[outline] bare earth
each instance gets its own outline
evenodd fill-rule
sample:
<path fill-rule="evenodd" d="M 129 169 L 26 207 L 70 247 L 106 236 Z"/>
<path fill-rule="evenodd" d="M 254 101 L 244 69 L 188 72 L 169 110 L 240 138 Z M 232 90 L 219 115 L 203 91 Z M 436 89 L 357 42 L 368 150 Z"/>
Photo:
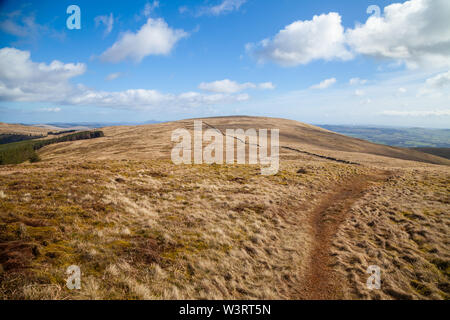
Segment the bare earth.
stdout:
<path fill-rule="evenodd" d="M 193 129 L 193 120 L 142 126 L 104 127 L 105 138 L 53 144 L 38 151 L 43 162 L 0 167 L 0 297 L 4 299 L 360 299 L 448 299 L 450 295 L 449 234 L 450 173 L 449 160 L 415 151 L 378 145 L 340 135 L 312 126 L 289 120 L 251 117 L 204 118 L 204 130 L 213 127 L 223 131 L 228 128 L 280 128 L 280 172 L 274 176 L 262 176 L 257 165 L 175 165 L 170 161 L 171 131 L 177 128 Z M 66 289 L 66 268 L 73 264 L 80 266 L 82 273 L 82 290 Z M 372 264 L 381 268 L 381 290 L 370 290 L 366 287 L 367 269 Z"/>

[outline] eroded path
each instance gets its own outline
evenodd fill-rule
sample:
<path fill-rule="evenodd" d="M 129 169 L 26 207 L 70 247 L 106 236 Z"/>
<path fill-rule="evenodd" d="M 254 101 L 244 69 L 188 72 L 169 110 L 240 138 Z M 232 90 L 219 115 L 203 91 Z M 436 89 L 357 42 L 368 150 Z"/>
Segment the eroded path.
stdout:
<path fill-rule="evenodd" d="M 391 173 L 386 171 L 380 171 L 367 175 L 360 175 L 348 180 L 343 181 L 341 185 L 337 185 L 335 191 L 325 196 L 312 211 L 310 216 L 310 220 L 313 244 L 310 254 L 309 262 L 305 274 L 302 275 L 300 287 L 294 297 L 296 299 L 337 299 L 342 298 L 339 292 L 340 282 L 332 268 L 333 258 L 331 255 L 331 249 L 333 240 L 340 225 L 344 222 L 347 217 L 347 213 L 354 202 L 363 196 L 373 182 L 381 182 L 385 181 L 390 177 Z"/>

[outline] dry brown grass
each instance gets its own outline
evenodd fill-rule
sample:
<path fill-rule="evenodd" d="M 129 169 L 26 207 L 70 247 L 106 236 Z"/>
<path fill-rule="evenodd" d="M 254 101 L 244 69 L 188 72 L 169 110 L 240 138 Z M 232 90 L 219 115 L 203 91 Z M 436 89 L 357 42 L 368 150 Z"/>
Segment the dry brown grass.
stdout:
<path fill-rule="evenodd" d="M 49 130 L 50 129 L 33 126 L 29 126 L 17 124 L 12 124 L 4 123 L 0 122 L 0 134 L 21 134 L 42 135 L 46 135 Z"/>
<path fill-rule="evenodd" d="M 363 152 L 355 147 L 368 148 L 373 144 L 353 140 L 333 148 L 325 144 L 338 138 L 323 130 L 294 122 L 286 135 L 291 122 L 265 119 L 253 126 L 271 128 L 271 121 L 280 125 L 281 143 L 313 153 L 358 162 L 362 165 L 343 164 L 284 149 L 282 153 L 280 172 L 274 176 L 261 176 L 258 165 L 174 165 L 167 157 L 171 148 L 170 133 L 175 128 L 192 125 L 191 121 L 146 126 L 105 128 L 105 138 L 52 145 L 44 148 L 40 155 L 44 162 L 0 167 L 0 298 L 7 299 L 281 299 L 316 298 L 395 299 L 401 298 L 446 299 L 449 295 L 449 213 L 450 175 L 449 167 L 403 160 Z M 374 264 L 382 268 L 382 290 L 368 291 L 365 287 L 367 267 Z M 66 269 L 71 264 L 79 265 L 82 272 L 82 290 L 70 290 L 65 287 Z M 253 118 L 230 119 L 223 126 L 247 128 Z M 324 134 L 317 145 L 310 144 L 311 136 L 302 141 L 292 133 L 316 135 L 318 129 Z M 211 125 L 220 126 L 222 119 L 206 119 Z M 370 178 L 387 171 L 390 178 L 376 179 Z"/>

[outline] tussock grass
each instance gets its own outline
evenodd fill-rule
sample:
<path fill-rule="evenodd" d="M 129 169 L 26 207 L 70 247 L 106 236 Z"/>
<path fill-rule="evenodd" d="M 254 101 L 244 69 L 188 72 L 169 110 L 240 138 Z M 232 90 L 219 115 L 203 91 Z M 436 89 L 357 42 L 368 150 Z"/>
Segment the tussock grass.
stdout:
<path fill-rule="evenodd" d="M 41 299 L 82 298 L 105 299 L 176 299 L 180 298 L 232 299 L 236 298 L 259 299 L 289 298 L 305 260 L 306 249 L 309 245 L 307 230 L 300 223 L 305 218 L 311 195 L 323 189 L 323 181 L 337 181 L 340 175 L 353 175 L 352 168 L 333 164 L 333 169 L 314 164 L 308 166 L 308 174 L 316 178 L 306 183 L 307 176 L 295 173 L 298 169 L 294 163 L 284 165 L 279 176 L 265 177 L 260 175 L 259 167 L 234 165 L 218 166 L 197 165 L 176 166 L 166 160 L 153 161 L 91 161 L 83 163 L 41 163 L 10 167 L 0 175 L 0 187 L 4 195 L 0 200 L 0 217 L 1 243 L 10 245 L 0 259 L 3 268 L 1 298 Z M 66 268 L 72 264 L 79 265 L 82 271 L 82 291 L 70 291 L 65 286 Z"/>

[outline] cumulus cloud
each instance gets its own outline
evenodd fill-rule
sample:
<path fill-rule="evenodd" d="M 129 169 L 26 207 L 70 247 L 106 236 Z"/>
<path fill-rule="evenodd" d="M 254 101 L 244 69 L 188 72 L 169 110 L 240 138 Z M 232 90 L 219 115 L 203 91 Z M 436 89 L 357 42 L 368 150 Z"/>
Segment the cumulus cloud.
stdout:
<path fill-rule="evenodd" d="M 337 82 L 338 81 L 334 78 L 330 78 L 330 79 L 323 80 L 323 81 L 316 85 L 311 86 L 310 88 L 313 89 L 325 89 L 331 86 Z"/>
<path fill-rule="evenodd" d="M 49 64 L 41 63 L 36 63 L 30 60 L 30 51 L 23 51 L 13 48 L 2 48 L 0 51 L 0 100 L 27 101 L 41 100 L 46 101 L 61 100 L 70 93 L 72 89 L 68 81 L 72 78 L 83 74 L 87 67 L 82 63 L 75 64 L 71 63 L 65 64 L 56 60 Z"/>
<path fill-rule="evenodd" d="M 257 89 L 268 90 L 276 88 L 271 82 L 266 82 L 257 84 L 249 82 L 240 84 L 234 81 L 227 79 L 216 81 L 207 83 L 203 82 L 199 85 L 199 89 L 211 92 L 222 93 L 235 93 L 243 91 L 249 89 Z"/>
<path fill-rule="evenodd" d="M 314 16 L 312 20 L 301 21 L 297 21 L 287 26 L 272 38 L 263 40 L 256 44 L 247 44 L 246 48 L 249 53 L 255 57 L 261 62 L 268 61 L 273 61 L 283 66 L 295 66 L 308 63 L 315 60 L 322 59 L 327 61 L 336 59 L 343 60 L 348 60 L 352 58 L 352 54 L 346 49 L 345 42 L 344 29 L 341 23 L 341 17 L 338 13 L 330 12 L 332 13 Z"/>
<path fill-rule="evenodd" d="M 247 2 L 247 0 L 221 0 L 223 1 L 218 4 L 213 6 L 204 7 L 200 8 L 197 14 L 198 16 L 205 15 L 221 15 L 231 13 L 231 12 L 239 10 L 241 6 Z"/>
<path fill-rule="evenodd" d="M 148 18 L 147 22 L 135 33 L 131 32 L 126 32 L 109 48 L 99 57 L 104 61 L 116 63 L 117 62 L 129 59 L 139 62 L 148 55 L 166 55 L 170 53 L 175 45 L 179 40 L 188 36 L 188 33 L 180 29 L 171 29 L 163 19 L 156 19 Z"/>
<path fill-rule="evenodd" d="M 383 111 L 380 113 L 381 115 L 394 116 L 412 117 L 431 116 L 450 116 L 450 109 L 446 109 L 448 110 L 421 110 L 407 111 L 389 110 Z"/>
<path fill-rule="evenodd" d="M 94 19 L 96 27 L 97 27 L 101 24 L 103 24 L 105 27 L 105 35 L 107 35 L 112 31 L 114 23 L 114 18 L 112 13 L 111 12 L 109 16 L 106 15 L 100 16 L 95 17 Z"/>
<path fill-rule="evenodd" d="M 373 15 L 364 23 L 346 31 L 347 43 L 358 53 L 378 58 L 393 59 L 404 62 L 410 67 L 425 66 L 429 65 L 433 67 L 450 66 L 450 29 L 448 25 L 450 14 L 450 0 L 412 0 L 401 3 L 394 3 L 384 8 L 384 14 L 379 16 Z"/>
<path fill-rule="evenodd" d="M 221 93 L 207 94 L 195 92 L 187 92 L 179 94 L 163 93 L 156 90 L 142 89 L 133 89 L 112 92 L 95 90 L 81 84 L 75 85 L 71 84 L 69 80 L 84 73 L 87 67 L 83 64 L 63 63 L 59 61 L 54 61 L 49 64 L 32 62 L 29 51 L 23 51 L 13 48 L 1 48 L 0 53 L 0 101 L 50 102 L 69 105 L 92 105 L 113 108 L 142 109 L 149 109 L 173 107 L 194 107 L 239 102 L 250 99 L 248 94 L 241 94 Z M 45 112 L 57 112 L 56 108 L 46 108 Z M 114 78 L 118 74 L 111 74 L 109 78 Z"/>
<path fill-rule="evenodd" d="M 389 5 L 384 8 L 383 14 L 370 16 L 364 24 L 358 24 L 353 28 L 345 30 L 341 23 L 341 16 L 337 13 L 331 13 L 314 16 L 312 20 L 297 21 L 287 26 L 272 38 L 265 39 L 256 44 L 247 44 L 246 50 L 260 62 L 271 61 L 284 66 L 295 66 L 309 63 L 315 60 L 348 60 L 359 54 L 380 59 L 388 59 L 407 64 L 408 68 L 425 67 L 437 68 L 450 66 L 450 29 L 448 25 L 450 14 L 450 0 L 411 0 L 403 3 L 396 3 Z"/>

